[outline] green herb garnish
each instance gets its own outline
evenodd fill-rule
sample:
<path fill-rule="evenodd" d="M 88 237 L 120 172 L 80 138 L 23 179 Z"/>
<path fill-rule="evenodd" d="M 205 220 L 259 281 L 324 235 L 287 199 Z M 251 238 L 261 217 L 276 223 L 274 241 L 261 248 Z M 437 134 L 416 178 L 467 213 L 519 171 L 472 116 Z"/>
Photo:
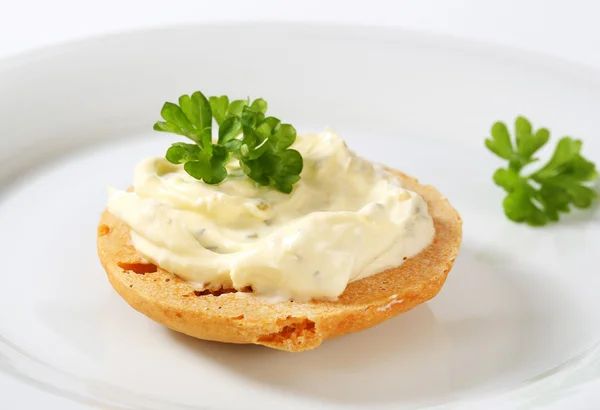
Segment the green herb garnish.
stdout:
<path fill-rule="evenodd" d="M 533 155 L 549 141 L 550 133 L 545 127 L 534 132 L 530 122 L 521 116 L 515 120 L 515 143 L 511 140 L 509 132 L 505 124 L 501 122 L 495 123 L 491 129 L 491 137 L 485 140 L 486 147 L 496 155 L 508 161 L 508 167 L 497 169 L 493 176 L 493 181 L 508 193 L 503 202 L 504 212 L 509 219 L 516 222 L 524 222 L 533 226 L 540 226 L 559 220 L 560 213 L 569 213 L 571 205 L 581 209 L 590 207 L 597 193 L 585 184 L 599 177 L 594 164 L 580 154 L 582 141 L 567 136 L 559 140 L 552 156 L 546 164 L 536 171 L 524 176 L 522 172 L 524 167 L 539 160 Z"/>
<path fill-rule="evenodd" d="M 212 97 L 207 98 L 199 90 L 190 96 L 184 95 L 179 98 L 179 105 L 167 101 L 160 112 L 164 122 L 158 121 L 153 128 L 158 131 L 175 133 L 190 138 L 194 143 L 175 143 L 167 150 L 166 159 L 173 164 L 183 164 L 186 172 L 193 177 L 208 184 L 219 184 L 229 175 L 226 166 L 232 157 L 237 159 L 243 172 L 254 181 L 263 186 L 271 186 L 284 193 L 291 193 L 293 184 L 300 180 L 300 174 L 303 168 L 303 159 L 299 152 L 289 148 L 296 139 L 296 131 L 291 124 L 283 124 L 276 117 L 266 116 L 267 102 L 260 98 L 253 101 L 248 100 L 235 100 L 230 102 L 228 96 Z M 218 125 L 218 141 L 214 143 L 212 137 L 213 117 Z"/>

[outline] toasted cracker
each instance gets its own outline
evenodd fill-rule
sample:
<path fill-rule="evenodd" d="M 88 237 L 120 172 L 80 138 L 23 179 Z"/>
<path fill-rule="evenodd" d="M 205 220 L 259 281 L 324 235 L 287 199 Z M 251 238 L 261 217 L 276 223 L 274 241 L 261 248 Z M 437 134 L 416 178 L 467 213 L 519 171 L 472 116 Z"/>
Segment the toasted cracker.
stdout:
<path fill-rule="evenodd" d="M 336 302 L 321 301 L 268 303 L 250 293 L 230 291 L 214 292 L 202 291 L 174 275 L 144 260 L 131 243 L 129 226 L 105 210 L 98 227 L 98 253 L 112 286 L 132 307 L 155 321 L 175 330 L 200 339 L 242 344 L 258 344 L 277 349 L 294 352 L 315 348 L 325 340 L 366 329 L 422 304 L 437 295 L 443 285 L 459 251 L 462 235 L 462 222 L 458 213 L 434 187 L 420 185 L 417 180 L 397 172 L 406 188 L 420 194 L 427 203 L 434 222 L 436 234 L 432 243 L 416 256 L 405 261 L 401 266 L 350 283 Z"/>

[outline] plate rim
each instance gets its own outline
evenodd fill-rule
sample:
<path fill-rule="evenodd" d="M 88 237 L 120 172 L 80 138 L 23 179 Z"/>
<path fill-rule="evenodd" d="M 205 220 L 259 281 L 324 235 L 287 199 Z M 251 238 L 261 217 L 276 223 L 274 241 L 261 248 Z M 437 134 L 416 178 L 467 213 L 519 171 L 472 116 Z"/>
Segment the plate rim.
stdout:
<path fill-rule="evenodd" d="M 468 38 L 452 34 L 443 34 L 430 31 L 413 29 L 388 25 L 365 24 L 341 22 L 297 21 L 281 22 L 257 19 L 250 21 L 214 21 L 199 23 L 188 22 L 183 24 L 171 23 L 160 24 L 147 27 L 118 30 L 112 32 L 86 35 L 71 39 L 63 40 L 50 44 L 37 46 L 21 51 L 0 57 L 0 75 L 18 65 L 26 64 L 63 53 L 74 52 L 91 43 L 102 43 L 130 37 L 141 36 L 148 33 L 165 33 L 181 31 L 187 31 L 199 28 L 227 28 L 262 29 L 289 28 L 297 30 L 327 30 L 336 34 L 358 32 L 384 37 L 396 36 L 429 43 L 442 44 L 455 48 L 461 48 L 465 51 L 497 55 L 498 53 L 511 56 L 530 63 L 550 66 L 556 70 L 589 77 L 600 84 L 600 67 L 539 51 L 516 47 L 487 40 Z"/>

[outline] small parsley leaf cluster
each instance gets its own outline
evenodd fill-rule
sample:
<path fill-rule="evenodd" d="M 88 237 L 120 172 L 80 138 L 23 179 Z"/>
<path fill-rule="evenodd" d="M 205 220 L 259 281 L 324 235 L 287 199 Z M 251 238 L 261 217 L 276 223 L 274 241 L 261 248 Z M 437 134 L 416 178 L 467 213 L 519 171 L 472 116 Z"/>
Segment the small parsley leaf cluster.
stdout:
<path fill-rule="evenodd" d="M 282 124 L 278 118 L 266 116 L 267 102 L 260 97 L 252 102 L 248 99 L 230 101 L 227 96 L 212 96 L 207 98 L 199 90 L 190 95 L 182 95 L 179 99 L 179 105 L 169 102 L 164 103 L 161 113 L 163 120 L 155 123 L 154 130 L 173 133 L 187 137 L 194 143 L 177 142 L 166 151 L 166 159 L 173 164 L 183 164 L 185 171 L 191 176 L 208 184 L 219 184 L 227 177 L 228 173 L 226 166 L 232 158 L 237 159 L 243 172 L 251 179 L 262 186 L 270 186 L 288 195 L 300 178 L 300 174 L 303 168 L 303 159 L 300 153 L 289 147 L 296 141 L 296 130 L 291 124 Z M 218 140 L 213 142 L 213 117 L 218 127 Z"/>
<path fill-rule="evenodd" d="M 495 154 L 508 162 L 507 167 L 497 169 L 493 176 L 494 182 L 508 193 L 503 202 L 504 212 L 509 219 L 516 222 L 523 222 L 533 226 L 542 226 L 559 220 L 560 214 L 570 212 L 572 206 L 581 209 L 589 208 L 598 194 L 587 185 L 599 177 L 594 163 L 583 157 L 581 153 L 582 141 L 565 136 L 559 140 L 550 159 L 535 172 L 524 174 L 523 168 L 539 160 L 535 155 L 549 140 L 551 134 L 544 127 L 535 131 L 530 123 L 525 117 L 518 117 L 515 122 L 514 142 L 506 125 L 498 121 L 491 127 L 491 136 L 485 140 L 486 147 Z"/>

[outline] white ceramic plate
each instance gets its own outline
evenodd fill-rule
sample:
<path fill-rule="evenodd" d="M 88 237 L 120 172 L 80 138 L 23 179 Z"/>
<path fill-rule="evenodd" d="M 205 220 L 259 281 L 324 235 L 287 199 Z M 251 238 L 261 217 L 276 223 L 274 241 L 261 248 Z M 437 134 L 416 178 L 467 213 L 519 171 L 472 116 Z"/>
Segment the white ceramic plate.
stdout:
<path fill-rule="evenodd" d="M 558 225 L 536 229 L 507 222 L 501 210 L 502 192 L 491 183 L 491 174 L 501 163 L 482 147 L 491 122 L 526 114 L 535 124 L 550 127 L 554 140 L 567 133 L 585 140 L 584 154 L 599 161 L 598 114 L 600 110 L 600 74 L 542 56 L 387 29 L 290 25 L 245 25 L 192 27 L 139 32 L 81 42 L 24 55 L 0 63 L 0 247 L 2 258 L 0 369 L 42 389 L 85 403 L 116 409 L 306 409 L 343 409 L 484 408 L 541 408 L 566 401 L 572 405 L 585 393 L 600 407 L 598 343 L 600 339 L 600 273 L 595 260 L 600 241 L 600 218 L 595 210 L 568 215 Z M 95 227 L 106 200 L 105 185 L 129 186 L 134 165 L 144 156 L 162 154 L 171 140 L 151 130 L 163 102 L 199 88 L 209 94 L 264 96 L 278 116 L 293 123 L 299 131 L 318 131 L 331 125 L 361 154 L 398 168 L 440 188 L 464 216 L 464 246 L 444 288 L 436 299 L 373 329 L 328 342 L 313 351 L 293 355 L 255 346 L 236 346 L 199 341 L 168 330 L 132 310 L 110 287 L 96 256 Z"/>

